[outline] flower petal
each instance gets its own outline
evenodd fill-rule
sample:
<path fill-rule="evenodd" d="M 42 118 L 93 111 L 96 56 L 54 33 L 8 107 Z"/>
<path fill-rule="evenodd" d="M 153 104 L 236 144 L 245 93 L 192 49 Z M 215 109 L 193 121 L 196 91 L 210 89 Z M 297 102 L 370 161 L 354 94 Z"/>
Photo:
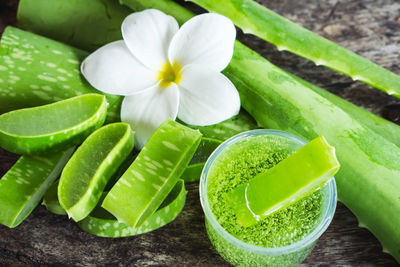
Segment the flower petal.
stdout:
<path fill-rule="evenodd" d="M 203 68 L 197 65 L 186 66 L 182 71 L 182 79 L 179 84 L 180 100 L 178 118 L 184 122 L 189 124 L 201 126 L 209 125 L 218 123 L 238 114 L 240 107 L 240 100 L 239 95 L 235 87 L 230 80 L 220 73 L 215 71 Z"/>
<path fill-rule="evenodd" d="M 205 65 L 209 68 L 219 72 L 223 70 L 229 63 L 232 57 L 233 53 L 234 42 L 236 37 L 236 30 L 231 20 L 221 15 L 209 13 L 207 13 L 195 17 L 186 22 L 176 34 L 172 40 L 170 45 L 168 54 L 170 62 L 174 63 L 176 60 L 181 66 L 185 66 L 189 64 L 194 64 Z"/>
<path fill-rule="evenodd" d="M 176 85 L 172 84 L 169 88 L 160 88 L 158 85 L 142 93 L 131 96 L 128 96 L 124 98 L 121 109 L 121 119 L 122 121 L 130 124 L 134 132 L 135 130 L 135 146 L 138 148 L 142 148 L 147 141 L 154 132 L 163 122 L 169 118 L 175 120 L 177 115 L 179 103 L 179 92 Z"/>
<path fill-rule="evenodd" d="M 134 13 L 125 18 L 122 24 L 122 33 L 125 43 L 137 59 L 141 61 L 145 65 L 150 68 L 156 70 L 161 70 L 163 65 L 168 62 L 168 48 L 171 40 L 179 28 L 177 21 L 171 16 L 167 15 L 160 11 L 155 9 L 150 9 Z"/>
<path fill-rule="evenodd" d="M 142 65 L 130 52 L 123 41 L 115 41 L 100 48 L 88 56 L 81 64 L 81 71 L 83 75 L 94 88 L 105 93 L 119 95 L 129 95 L 134 94 L 153 86 L 157 83 L 157 72 L 149 69 Z"/>

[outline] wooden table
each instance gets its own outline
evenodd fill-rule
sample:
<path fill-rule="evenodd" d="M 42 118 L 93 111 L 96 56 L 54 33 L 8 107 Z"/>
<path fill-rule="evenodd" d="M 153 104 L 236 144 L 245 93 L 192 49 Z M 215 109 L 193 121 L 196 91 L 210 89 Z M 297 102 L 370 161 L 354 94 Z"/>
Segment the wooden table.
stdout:
<path fill-rule="evenodd" d="M 0 266 L 33 266 L 42 265 L 65 266 L 106 266 L 165 265 L 221 266 L 226 264 L 213 249 L 205 233 L 203 214 L 199 203 L 198 184 L 187 184 L 188 194 L 187 204 L 182 214 L 173 223 L 151 233 L 135 237 L 118 239 L 105 239 L 92 236 L 80 230 L 75 223 L 63 216 L 57 216 L 48 212 L 43 206 L 39 206 L 27 220 L 14 230 L 0 225 Z M 259 2 L 290 19 L 354 51 L 399 74 L 400 73 L 400 2 L 396 0 L 265 0 Z M 356 219 L 347 208 L 339 203 L 334 220 L 326 232 L 320 239 L 311 255 L 304 261 L 303 266 L 325 266 L 329 265 L 344 266 L 393 266 L 397 264 L 390 255 L 382 253 L 380 244 L 367 230 L 358 228 Z M 323 67 L 317 67 L 312 63 L 286 52 L 279 52 L 272 46 L 254 37 L 239 35 L 239 39 L 263 55 L 275 64 L 365 108 L 379 114 L 383 106 L 399 101 L 363 84 L 350 79 Z M 0 8 L 0 34 L 6 25 L 14 24 L 17 0 L 1 0 Z M 4 174 L 16 159 L 16 155 L 0 150 L 0 175 Z"/>

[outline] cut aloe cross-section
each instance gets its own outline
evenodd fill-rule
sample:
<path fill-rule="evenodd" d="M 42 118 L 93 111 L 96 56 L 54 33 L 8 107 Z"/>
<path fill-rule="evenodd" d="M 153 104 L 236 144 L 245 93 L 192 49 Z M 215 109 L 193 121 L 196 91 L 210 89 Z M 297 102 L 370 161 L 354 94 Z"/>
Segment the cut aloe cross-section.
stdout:
<path fill-rule="evenodd" d="M 321 136 L 313 140 L 267 171 L 259 174 L 247 183 L 239 186 L 228 194 L 228 199 L 237 217 L 238 221 L 242 226 L 247 227 L 256 223 L 259 219 L 287 206 L 312 193 L 323 186 L 334 175 L 338 172 L 340 165 L 336 157 L 334 148 L 328 144 L 324 137 Z"/>
<path fill-rule="evenodd" d="M 79 221 L 86 217 L 96 206 L 106 185 L 112 176 L 129 155 L 133 149 L 133 134 L 129 125 L 125 123 L 113 123 L 105 126 L 92 133 L 77 150 L 63 170 L 58 187 L 58 197 L 62 207 L 73 220 Z"/>
<path fill-rule="evenodd" d="M 22 156 L 15 164 L 0 180 L 0 223 L 12 228 L 17 226 L 30 214 L 40 201 L 47 190 L 57 178 L 73 152 L 74 148 L 71 148 L 66 151 L 38 156 Z"/>
<path fill-rule="evenodd" d="M 130 228 L 127 224 L 119 222 L 115 217 L 100 206 L 97 206 L 90 215 L 78 223 L 79 227 L 83 230 L 94 235 L 104 237 L 124 237 L 142 234 L 155 230 L 173 221 L 181 212 L 186 202 L 186 192 L 183 180 L 179 180 L 172 190 L 157 210 L 138 228 Z"/>
<path fill-rule="evenodd" d="M 55 214 L 60 215 L 67 215 L 66 211 L 62 208 L 58 200 L 57 187 L 58 189 L 59 180 L 55 181 L 46 192 L 43 198 L 42 205 L 43 205 L 47 208 L 46 209 Z"/>
<path fill-rule="evenodd" d="M 7 150 L 17 154 L 31 154 L 45 151 L 51 149 L 61 149 L 81 143 L 89 134 L 101 126 L 105 121 L 107 109 L 107 103 L 106 99 L 103 95 L 95 94 L 88 94 L 38 107 L 22 109 L 6 113 L 0 116 L 0 146 Z"/>
<path fill-rule="evenodd" d="M 201 140 L 201 135 L 199 131 L 191 129 L 171 120 L 167 120 L 156 130 L 132 164 L 110 191 L 101 206 L 111 213 L 121 222 L 123 222 L 134 228 L 139 227 L 160 205 L 176 183 L 193 156 Z"/>

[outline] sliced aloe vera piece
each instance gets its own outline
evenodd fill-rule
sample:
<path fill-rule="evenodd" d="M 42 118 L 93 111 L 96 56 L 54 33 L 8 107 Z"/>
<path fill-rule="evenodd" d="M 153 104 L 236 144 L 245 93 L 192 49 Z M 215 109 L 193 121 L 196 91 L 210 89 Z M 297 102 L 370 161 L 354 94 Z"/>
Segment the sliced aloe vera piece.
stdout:
<path fill-rule="evenodd" d="M 176 183 L 193 156 L 201 140 L 201 135 L 199 131 L 191 129 L 171 120 L 166 120 L 155 132 L 151 137 L 130 167 L 117 182 L 103 201 L 102 207 L 111 213 L 121 222 L 123 222 L 134 228 L 138 228 L 160 205 Z"/>
<path fill-rule="evenodd" d="M 92 132 L 101 126 L 105 121 L 107 109 L 107 101 L 103 95 L 95 94 L 88 94 L 38 107 L 22 109 L 6 113 L 0 116 L 0 146 L 7 150 L 17 154 L 31 154 L 45 151 L 51 149 L 55 150 L 79 144 Z"/>
<path fill-rule="evenodd" d="M 9 26 L 5 30 L 2 34 L 0 44 L 0 113 L 8 112 L 16 109 L 39 106 L 74 97 L 83 94 L 98 93 L 102 94 L 101 92 L 93 88 L 83 77 L 80 72 L 80 65 L 82 60 L 88 56 L 87 52 L 77 49 L 65 44 L 28 32 Z M 107 118 L 107 122 L 114 122 L 119 120 L 122 97 L 114 95 L 106 95 L 109 104 Z M 56 32 L 65 32 L 61 31 L 57 27 Z"/>
<path fill-rule="evenodd" d="M 186 201 L 186 193 L 183 180 L 179 180 L 160 206 L 140 227 L 136 228 L 129 227 L 128 225 L 120 222 L 111 214 L 101 207 L 100 205 L 95 208 L 90 215 L 83 220 L 78 222 L 78 226 L 83 230 L 91 234 L 102 237 L 124 237 L 137 235 L 149 232 L 157 229 L 173 221 L 180 213 L 183 209 Z M 107 194 L 103 194 L 104 198 Z"/>
<path fill-rule="evenodd" d="M 242 226 L 247 227 L 256 223 L 259 219 L 268 215 L 280 209 L 284 208 L 321 188 L 327 182 L 338 172 L 340 165 L 335 154 L 335 148 L 329 145 L 324 137 L 320 136 L 299 149 L 284 160 L 265 172 L 259 174 L 248 182 L 237 187 L 228 194 L 228 199 L 237 217 L 238 221 Z"/>
<path fill-rule="evenodd" d="M 51 154 L 30 156 L 22 156 L 14 165 L 0 180 L 0 223 L 12 228 L 17 226 L 30 214 L 40 201 L 47 190 L 57 178 L 73 152 L 74 148 L 69 148 L 68 150 L 61 152 Z"/>
<path fill-rule="evenodd" d="M 119 166 L 123 163 L 133 149 L 133 134 L 129 125 L 125 123 L 113 123 L 105 126 L 92 133 L 77 150 L 67 164 L 62 172 L 58 188 L 58 197 L 62 207 L 73 220 L 79 221 L 89 215 L 91 211 L 95 208 L 108 181 L 117 170 Z"/>
<path fill-rule="evenodd" d="M 60 215 L 67 215 L 66 211 L 62 208 L 58 200 L 57 187 L 58 189 L 59 180 L 56 180 L 50 187 L 46 192 L 43 198 L 42 205 L 43 205 L 47 208 L 46 209 L 55 214 Z"/>

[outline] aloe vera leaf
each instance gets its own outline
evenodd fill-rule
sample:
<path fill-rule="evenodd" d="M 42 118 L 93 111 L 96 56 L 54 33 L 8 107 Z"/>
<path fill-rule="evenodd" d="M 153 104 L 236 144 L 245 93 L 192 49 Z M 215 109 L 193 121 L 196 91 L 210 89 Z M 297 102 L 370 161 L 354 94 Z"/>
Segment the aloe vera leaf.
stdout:
<path fill-rule="evenodd" d="M 120 5 L 114 0 L 91 1 L 71 0 L 67 1 L 61 0 L 20 0 L 17 17 L 19 27 L 42 35 L 49 36 L 56 40 L 67 43 L 87 51 L 92 51 L 105 44 L 116 40 L 122 39 L 121 30 L 120 32 L 122 20 L 132 12 L 128 9 Z M 96 25 L 96 31 L 92 30 L 93 25 Z M 79 13 L 75 12 L 77 8 L 81 11 Z M 107 17 L 102 15 L 107 13 Z M 59 28 L 63 29 L 61 32 Z"/>
<path fill-rule="evenodd" d="M 312 90 L 321 96 L 327 99 L 334 104 L 346 112 L 359 122 L 374 131 L 378 134 L 400 147 L 400 129 L 399 125 L 391 122 L 364 109 L 359 107 L 348 101 L 327 91 L 300 78 L 292 74 L 286 73 L 294 79 L 308 88 Z"/>
<path fill-rule="evenodd" d="M 186 201 L 186 193 L 183 180 L 179 180 L 158 209 L 138 228 L 132 228 L 125 224 L 118 221 L 115 217 L 100 206 L 97 206 L 90 215 L 83 220 L 78 222 L 78 226 L 83 230 L 91 234 L 102 237 L 125 237 L 137 235 L 149 232 L 157 229 L 173 221 L 180 213 L 182 211 Z"/>
<path fill-rule="evenodd" d="M 205 163 L 211 154 L 222 142 L 222 141 L 216 139 L 205 137 L 203 137 L 191 161 L 190 160 L 190 165 L 192 164 L 201 163 Z"/>
<path fill-rule="evenodd" d="M 214 125 L 204 126 L 197 126 L 187 125 L 191 128 L 200 130 L 204 137 L 220 140 L 225 140 L 235 135 L 245 131 L 252 130 L 258 128 L 258 126 L 254 119 L 245 111 L 241 110 L 239 114 L 229 119 Z"/>
<path fill-rule="evenodd" d="M 76 151 L 67 164 L 62 172 L 58 188 L 58 197 L 62 207 L 73 220 L 79 221 L 85 218 L 95 208 L 108 181 L 133 150 L 133 134 L 129 125 L 125 123 L 114 123 L 105 126 L 92 133 Z"/>
<path fill-rule="evenodd" d="M 189 165 L 185 170 L 181 177 L 186 183 L 191 182 L 196 182 L 200 180 L 201 174 L 205 164 L 203 161 L 202 163 L 198 163 Z"/>
<path fill-rule="evenodd" d="M 340 166 L 335 154 L 335 148 L 329 145 L 324 137 L 320 136 L 299 149 L 282 161 L 270 169 L 257 175 L 247 183 L 238 186 L 227 195 L 229 202 L 237 217 L 238 222 L 245 227 L 253 226 L 258 220 L 292 204 L 314 192 L 320 188 L 334 176 L 338 171 Z"/>
<path fill-rule="evenodd" d="M 390 95 L 400 98 L 400 77 L 386 69 L 322 37 L 294 23 L 272 11 L 252 0 L 226 0 L 222 1 L 208 0 L 189 0 L 212 12 L 219 13 L 228 17 L 240 28 L 246 33 L 250 33 L 271 43 L 277 46 L 280 51 L 286 50 L 312 61 L 318 65 L 323 65 L 351 77 L 354 80 L 359 80 L 368 84 Z"/>
<path fill-rule="evenodd" d="M 14 165 L 0 180 L 0 223 L 9 227 L 13 228 L 17 226 L 30 214 L 40 201 L 47 190 L 57 178 L 73 152 L 74 148 L 70 148 L 65 151 L 44 155 L 26 156 L 22 156 Z"/>
<path fill-rule="evenodd" d="M 88 94 L 38 107 L 22 109 L 9 112 L 0 116 L 0 147 L 17 154 L 34 154 L 52 149 L 52 151 L 66 149 L 64 148 L 79 144 L 92 132 L 102 126 L 105 120 L 107 111 L 107 104 L 106 99 L 103 95 L 95 94 Z"/>
<path fill-rule="evenodd" d="M 17 109 L 38 106 L 55 102 L 84 94 L 97 93 L 102 94 L 87 83 L 80 73 L 80 63 L 88 54 L 88 53 L 61 43 L 9 26 L 4 30 L 0 43 L 0 114 L 6 112 Z M 107 122 L 119 121 L 120 116 L 120 108 L 122 101 L 122 97 L 116 96 L 106 95 L 108 104 Z"/>
<path fill-rule="evenodd" d="M 58 196 L 57 192 L 59 181 L 60 180 L 56 180 L 50 187 L 46 192 L 43 198 L 42 205 L 43 205 L 47 208 L 46 209 L 53 213 L 57 215 L 67 215 L 66 211 L 62 208 L 58 200 Z"/>
<path fill-rule="evenodd" d="M 110 191 L 103 202 L 102 207 L 115 216 L 121 222 L 123 222 L 134 228 L 138 228 L 160 205 L 176 183 L 193 156 L 201 140 L 201 135 L 199 131 L 191 129 L 169 119 L 168 119 L 156 130 L 139 154 L 134 162 L 118 181 Z"/>
<path fill-rule="evenodd" d="M 212 153 L 222 142 L 222 141 L 216 139 L 208 138 L 203 137 L 199 146 L 191 161 L 189 167 L 188 165 L 181 177 L 186 182 L 192 182 L 199 181 L 203 169 L 206 162 L 208 158 Z"/>

